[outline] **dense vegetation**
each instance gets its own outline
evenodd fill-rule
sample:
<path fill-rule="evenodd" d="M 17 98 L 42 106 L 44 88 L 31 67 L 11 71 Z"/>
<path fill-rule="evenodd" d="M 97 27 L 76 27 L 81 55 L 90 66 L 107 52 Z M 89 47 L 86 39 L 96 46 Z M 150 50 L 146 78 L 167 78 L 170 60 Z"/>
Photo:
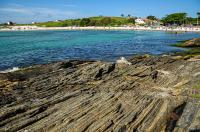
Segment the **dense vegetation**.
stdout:
<path fill-rule="evenodd" d="M 130 25 L 134 25 L 135 23 L 135 18 L 129 17 L 105 17 L 102 16 L 98 17 L 94 17 L 79 19 L 59 21 L 57 22 L 50 22 L 38 23 L 35 25 L 39 26 L 52 27 L 58 27 L 75 26 L 84 26 L 82 27 L 87 26 L 117 26 Z"/>
<path fill-rule="evenodd" d="M 151 15 L 146 17 L 148 18 L 146 19 L 153 20 L 158 20 L 155 16 Z"/>
<path fill-rule="evenodd" d="M 104 16 L 86 18 L 78 19 L 73 19 L 61 21 L 55 22 L 51 21 L 49 22 L 39 23 L 35 24 L 38 26 L 53 27 L 58 27 L 75 26 L 83 26 L 81 27 L 88 26 L 121 26 L 128 25 L 130 26 L 135 25 L 135 21 L 136 17 L 131 17 L 131 16 L 129 13 L 126 17 L 124 14 L 121 14 L 121 17 L 102 17 Z M 187 14 L 188 13 L 175 13 L 167 15 L 160 20 L 155 16 L 151 15 L 147 16 L 146 18 L 150 20 L 154 20 L 159 21 L 163 23 L 163 25 L 179 25 L 177 26 L 186 25 L 199 25 L 200 23 L 200 14 L 198 11 L 197 16 L 197 18 L 188 17 Z"/>
<path fill-rule="evenodd" d="M 35 24 L 33 24 L 34 25 L 45 27 L 58 27 L 77 26 L 83 26 L 81 27 L 88 26 L 122 26 L 126 25 L 130 26 L 135 25 L 135 19 L 137 19 L 137 17 L 133 17 L 129 14 L 127 15 L 121 14 L 120 17 L 107 17 L 103 16 L 93 17 L 78 19 L 71 19 L 59 21 L 56 21 L 42 22 Z M 198 17 L 194 18 L 187 16 L 187 13 L 175 13 L 167 15 L 164 17 L 160 19 L 155 16 L 151 15 L 150 15 L 146 17 L 147 19 L 151 20 L 150 22 L 155 21 L 153 22 L 158 21 L 158 24 L 154 24 L 157 25 L 162 24 L 166 26 L 177 25 L 177 26 L 200 25 L 200 12 L 196 12 L 197 16 Z M 15 24 L 20 26 L 23 25 L 27 25 L 27 24 Z M 6 25 L 8 24 L 0 24 L 0 26 Z M 149 25 L 148 22 L 144 25 Z M 32 24 L 28 24 L 29 25 L 32 25 Z"/>
<path fill-rule="evenodd" d="M 179 25 L 177 26 L 184 25 L 199 25 L 198 20 L 200 17 L 200 13 L 197 13 L 198 17 L 196 18 L 189 17 L 188 18 L 187 13 L 172 13 L 174 14 L 170 14 L 165 17 L 164 17 L 160 20 L 162 21 L 164 25 Z"/>

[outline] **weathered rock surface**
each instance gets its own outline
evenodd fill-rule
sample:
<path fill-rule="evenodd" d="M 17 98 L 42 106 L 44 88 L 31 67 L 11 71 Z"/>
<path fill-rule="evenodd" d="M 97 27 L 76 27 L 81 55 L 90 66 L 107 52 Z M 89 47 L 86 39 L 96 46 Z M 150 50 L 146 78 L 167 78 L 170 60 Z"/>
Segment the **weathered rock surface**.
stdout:
<path fill-rule="evenodd" d="M 79 132 L 84 131 L 92 132 L 103 131 L 142 131 L 153 132 L 168 131 L 187 131 L 200 130 L 200 102 L 198 98 L 192 98 L 192 95 L 200 93 L 199 89 L 193 89 L 194 85 L 200 84 L 200 60 L 196 59 L 187 59 L 180 57 L 162 56 L 164 57 L 154 57 L 145 56 L 141 57 L 136 57 L 129 60 L 133 65 L 107 63 L 109 62 L 95 62 L 75 61 L 61 62 L 43 65 L 39 65 L 17 71 L 12 73 L 0 74 L 0 131 L 38 131 L 69 131 Z"/>
<path fill-rule="evenodd" d="M 182 46 L 187 47 L 200 47 L 200 38 L 194 38 L 192 39 L 187 41 L 182 44 Z"/>

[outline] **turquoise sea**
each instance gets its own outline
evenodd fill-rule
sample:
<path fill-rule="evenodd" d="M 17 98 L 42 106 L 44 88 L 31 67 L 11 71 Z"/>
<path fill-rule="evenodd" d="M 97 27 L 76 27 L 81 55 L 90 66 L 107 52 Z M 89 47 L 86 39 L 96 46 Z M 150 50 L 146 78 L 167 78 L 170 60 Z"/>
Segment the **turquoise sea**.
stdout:
<path fill-rule="evenodd" d="M 3 70 L 14 67 L 19 67 L 28 66 L 36 64 L 40 64 L 68 59 L 100 60 L 109 61 L 114 61 L 121 56 L 128 57 L 132 56 L 134 54 L 152 54 L 156 55 L 161 54 L 184 50 L 180 48 L 172 47 L 169 45 L 177 42 L 177 41 L 189 39 L 196 37 L 200 37 L 200 33 L 191 33 L 173 34 L 165 32 L 151 31 L 93 31 L 87 30 L 89 31 L 22 31 L 0 32 L 0 70 Z"/>

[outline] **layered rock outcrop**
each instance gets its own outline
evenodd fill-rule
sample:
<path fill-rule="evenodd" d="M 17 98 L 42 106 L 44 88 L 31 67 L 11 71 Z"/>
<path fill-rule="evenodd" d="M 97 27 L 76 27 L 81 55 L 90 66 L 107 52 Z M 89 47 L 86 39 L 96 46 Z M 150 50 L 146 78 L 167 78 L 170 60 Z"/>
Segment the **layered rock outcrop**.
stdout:
<path fill-rule="evenodd" d="M 0 74 L 0 87 L 1 91 L 0 96 L 0 131 L 61 131 L 72 131 L 76 132 L 85 131 L 91 132 L 104 131 L 146 131 L 150 132 L 163 131 L 185 131 L 200 130 L 200 104 L 198 96 L 194 96 L 200 93 L 198 88 L 200 84 L 200 59 L 167 56 L 159 57 L 142 56 L 130 59 L 131 65 L 113 63 L 96 61 L 70 61 L 34 66 L 11 73 Z"/>

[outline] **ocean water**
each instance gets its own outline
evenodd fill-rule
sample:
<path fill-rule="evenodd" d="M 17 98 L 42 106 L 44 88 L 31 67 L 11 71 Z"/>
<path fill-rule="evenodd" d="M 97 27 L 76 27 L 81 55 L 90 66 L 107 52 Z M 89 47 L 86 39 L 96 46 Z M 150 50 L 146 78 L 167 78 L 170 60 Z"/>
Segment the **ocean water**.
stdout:
<path fill-rule="evenodd" d="M 20 31 L 4 32 L 0 32 L 0 70 L 3 70 L 14 67 L 21 67 L 28 66 L 36 64 L 40 64 L 69 59 L 97 60 L 114 61 L 122 56 L 129 57 L 135 54 L 152 54 L 156 55 L 178 51 L 184 50 L 183 49 L 169 46 L 179 41 L 189 39 L 196 37 L 200 37 L 200 33 L 191 33 L 173 34 L 165 32 L 153 31 L 93 31 L 89 30 L 87 31 Z"/>

